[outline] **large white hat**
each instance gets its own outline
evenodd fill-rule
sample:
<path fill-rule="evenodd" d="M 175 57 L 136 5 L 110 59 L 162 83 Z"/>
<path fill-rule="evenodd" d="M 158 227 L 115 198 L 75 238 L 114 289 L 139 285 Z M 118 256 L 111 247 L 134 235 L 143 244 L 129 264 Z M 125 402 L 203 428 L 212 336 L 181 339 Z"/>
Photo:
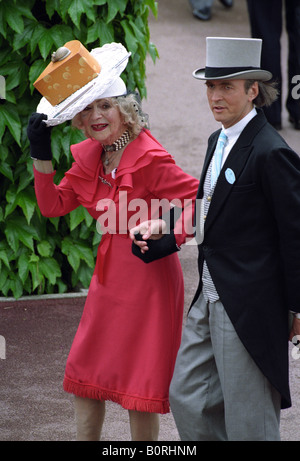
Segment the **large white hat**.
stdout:
<path fill-rule="evenodd" d="M 99 63 L 101 67 L 101 71 L 98 76 L 81 88 L 73 93 L 62 102 L 54 106 L 49 103 L 45 97 L 43 97 L 37 107 L 36 112 L 47 114 L 48 120 L 44 122 L 49 126 L 57 125 L 71 119 L 88 105 L 94 101 L 101 98 L 119 96 L 126 94 L 127 92 L 126 86 L 120 76 L 127 65 L 130 54 L 122 44 L 118 43 L 110 43 L 98 48 L 93 49 L 90 53 Z"/>
<path fill-rule="evenodd" d="M 262 41 L 261 39 L 243 38 L 213 37 L 206 37 L 206 67 L 197 69 L 193 72 L 193 76 L 198 79 L 212 80 L 223 79 L 250 79 L 266 81 L 272 79 L 272 74 L 260 68 Z"/>

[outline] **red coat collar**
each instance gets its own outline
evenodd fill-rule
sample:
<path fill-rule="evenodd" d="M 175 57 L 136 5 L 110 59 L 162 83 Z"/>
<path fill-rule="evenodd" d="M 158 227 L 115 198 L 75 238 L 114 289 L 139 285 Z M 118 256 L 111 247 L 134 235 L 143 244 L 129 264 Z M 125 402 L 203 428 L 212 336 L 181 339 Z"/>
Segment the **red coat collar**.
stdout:
<path fill-rule="evenodd" d="M 101 164 L 102 145 L 98 142 L 91 139 L 87 139 L 79 143 L 71 146 L 71 151 L 75 161 L 70 169 L 65 175 L 71 183 L 74 190 L 86 201 L 91 201 L 96 192 Z M 136 139 L 129 144 L 124 151 L 117 171 L 115 181 L 117 186 L 121 189 L 129 190 L 133 188 L 132 174 L 152 162 L 155 157 L 170 157 L 170 155 L 162 146 L 151 134 L 149 130 L 143 130 Z"/>

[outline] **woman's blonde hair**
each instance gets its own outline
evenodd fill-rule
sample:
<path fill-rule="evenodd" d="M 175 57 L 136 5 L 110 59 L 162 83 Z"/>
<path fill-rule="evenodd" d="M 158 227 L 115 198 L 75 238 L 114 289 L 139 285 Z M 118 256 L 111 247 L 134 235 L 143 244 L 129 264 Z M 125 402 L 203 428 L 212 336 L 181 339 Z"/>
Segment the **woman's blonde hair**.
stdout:
<path fill-rule="evenodd" d="M 126 95 L 108 98 L 104 98 L 112 102 L 113 105 L 118 108 L 122 117 L 124 121 L 127 126 L 130 136 L 131 140 L 137 137 L 140 132 L 143 128 L 148 128 L 148 115 L 142 112 L 140 103 L 138 101 L 138 96 L 132 93 Z M 83 130 L 86 136 L 81 119 L 81 111 L 73 118 L 72 122 L 72 126 L 77 128 Z"/>

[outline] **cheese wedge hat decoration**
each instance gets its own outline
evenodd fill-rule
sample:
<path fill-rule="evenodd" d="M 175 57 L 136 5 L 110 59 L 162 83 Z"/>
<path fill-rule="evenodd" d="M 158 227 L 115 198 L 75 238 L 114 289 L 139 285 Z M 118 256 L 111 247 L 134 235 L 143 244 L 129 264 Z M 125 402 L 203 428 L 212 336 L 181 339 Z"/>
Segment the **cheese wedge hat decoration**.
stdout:
<path fill-rule="evenodd" d="M 70 120 L 87 106 L 97 99 L 125 95 L 127 91 L 126 86 L 120 76 L 126 67 L 130 54 L 122 44 L 113 42 L 94 49 L 89 52 L 79 41 L 75 40 L 67 43 L 52 54 L 52 61 L 33 84 L 43 97 L 37 107 L 36 112 L 46 114 L 49 119 L 44 122 L 49 126 L 55 126 Z"/>

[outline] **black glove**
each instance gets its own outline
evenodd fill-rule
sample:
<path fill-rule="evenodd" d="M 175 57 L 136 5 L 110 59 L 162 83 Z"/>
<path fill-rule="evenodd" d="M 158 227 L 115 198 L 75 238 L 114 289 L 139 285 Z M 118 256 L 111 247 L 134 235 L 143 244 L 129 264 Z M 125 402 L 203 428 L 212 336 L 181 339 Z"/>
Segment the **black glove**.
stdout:
<path fill-rule="evenodd" d="M 47 127 L 43 120 L 47 120 L 47 115 L 37 113 L 33 113 L 30 118 L 28 123 L 27 130 L 27 135 L 30 142 L 30 150 L 31 158 L 38 160 L 52 160 L 51 143 L 51 128 Z"/>
<path fill-rule="evenodd" d="M 155 240 L 150 240 L 152 239 L 147 240 L 147 243 L 149 250 L 144 253 L 141 253 L 139 246 L 132 242 L 132 253 L 144 262 L 147 263 L 157 260 L 176 252 L 180 250 L 176 244 L 175 236 L 173 230 L 169 234 L 165 234 L 161 239 Z M 139 234 L 135 235 L 136 240 L 142 240 L 142 236 Z"/>

